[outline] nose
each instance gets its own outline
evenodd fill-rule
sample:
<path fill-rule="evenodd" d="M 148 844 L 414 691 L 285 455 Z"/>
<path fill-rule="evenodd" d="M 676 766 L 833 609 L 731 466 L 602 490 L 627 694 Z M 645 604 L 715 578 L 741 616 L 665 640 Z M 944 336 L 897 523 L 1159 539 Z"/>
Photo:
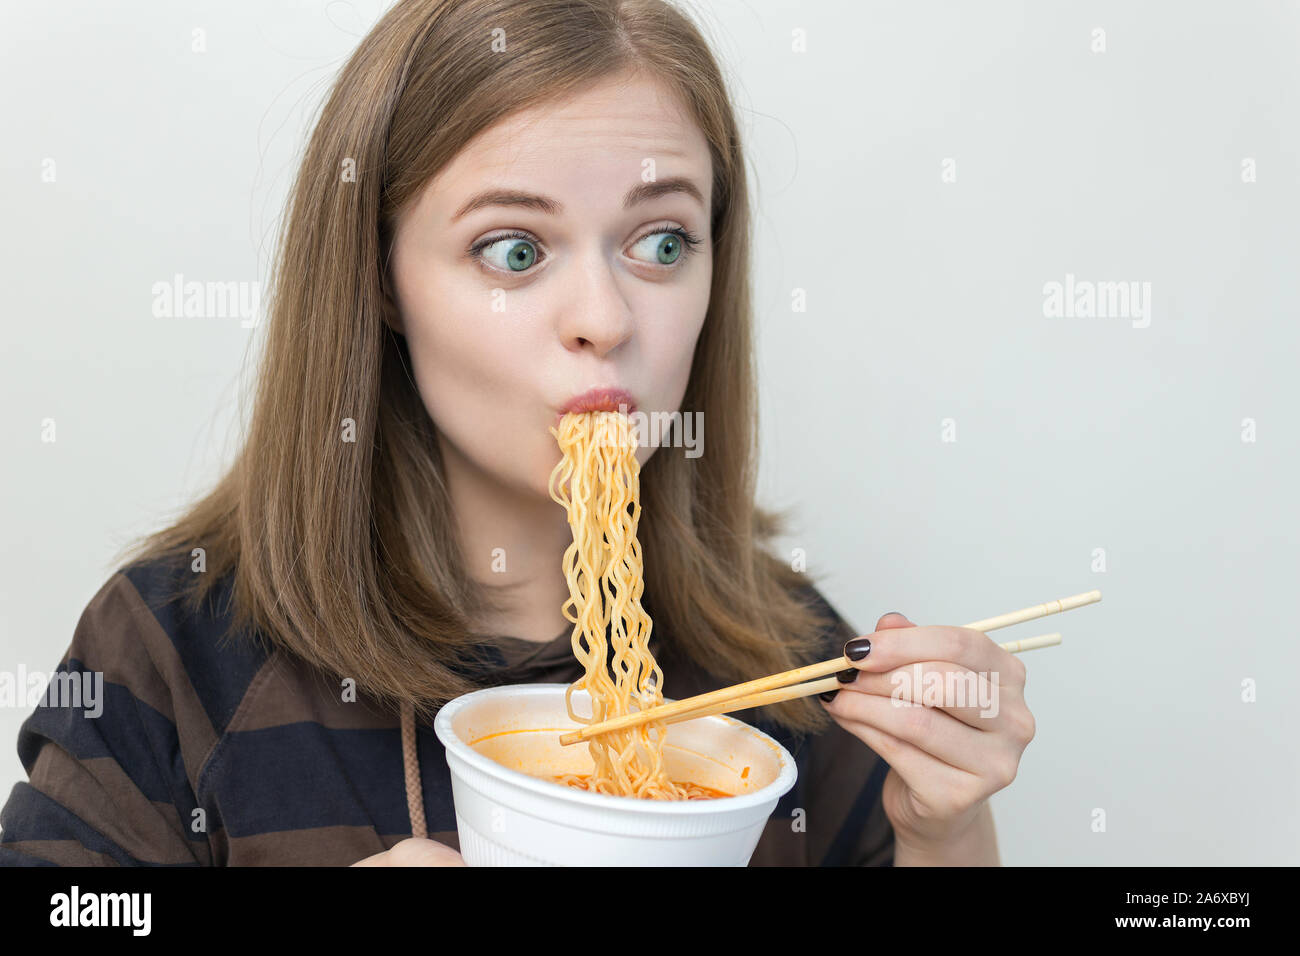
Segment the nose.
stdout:
<path fill-rule="evenodd" d="M 589 350 L 602 359 L 629 339 L 635 326 L 633 313 L 621 290 L 614 268 L 600 255 L 594 253 L 584 259 L 580 267 L 574 269 L 572 277 L 566 277 L 571 294 L 562 302 L 559 329 L 560 340 L 569 351 Z"/>

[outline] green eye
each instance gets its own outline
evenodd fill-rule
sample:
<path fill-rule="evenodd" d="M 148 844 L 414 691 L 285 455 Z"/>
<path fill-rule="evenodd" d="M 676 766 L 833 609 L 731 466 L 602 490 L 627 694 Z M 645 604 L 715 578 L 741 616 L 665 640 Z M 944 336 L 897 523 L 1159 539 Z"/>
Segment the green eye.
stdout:
<path fill-rule="evenodd" d="M 469 254 L 480 263 L 488 263 L 487 267 L 498 272 L 504 271 L 519 272 L 527 270 L 536 262 L 538 254 L 537 246 L 530 237 L 522 233 L 514 232 L 488 239 L 477 243 L 469 249 Z"/>
<path fill-rule="evenodd" d="M 695 245 L 699 241 L 684 230 L 674 229 L 655 232 L 647 235 L 637 242 L 634 248 L 642 251 L 648 260 L 664 265 L 671 265 L 688 254 L 686 244 Z"/>
<path fill-rule="evenodd" d="M 677 259 L 680 254 L 680 241 L 677 236 L 671 234 L 665 235 L 658 245 L 656 252 L 659 261 L 664 264 L 670 264 Z"/>
<path fill-rule="evenodd" d="M 531 241 L 515 238 L 507 238 L 487 243 L 482 250 L 484 257 L 491 263 L 499 268 L 517 272 L 525 271 L 533 265 L 537 257 L 537 249 Z M 496 255 L 499 247 L 504 249 L 504 259 L 498 264 Z"/>

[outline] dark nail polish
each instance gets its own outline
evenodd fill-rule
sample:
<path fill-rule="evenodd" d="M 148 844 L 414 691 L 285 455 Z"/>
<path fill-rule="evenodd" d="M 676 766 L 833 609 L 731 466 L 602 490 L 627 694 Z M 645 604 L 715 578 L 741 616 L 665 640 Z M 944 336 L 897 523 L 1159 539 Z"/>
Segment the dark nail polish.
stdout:
<path fill-rule="evenodd" d="M 837 690 L 831 690 L 823 693 L 819 695 L 822 700 L 826 702 L 830 702 L 834 700 L 839 691 Z"/>
<path fill-rule="evenodd" d="M 846 643 L 844 647 L 844 655 L 853 661 L 859 661 L 867 657 L 871 649 L 871 642 L 869 638 L 865 637 L 858 637 Z"/>
<path fill-rule="evenodd" d="M 856 668 L 849 668 L 839 672 L 836 675 L 840 683 L 847 684 L 854 682 L 859 672 Z"/>

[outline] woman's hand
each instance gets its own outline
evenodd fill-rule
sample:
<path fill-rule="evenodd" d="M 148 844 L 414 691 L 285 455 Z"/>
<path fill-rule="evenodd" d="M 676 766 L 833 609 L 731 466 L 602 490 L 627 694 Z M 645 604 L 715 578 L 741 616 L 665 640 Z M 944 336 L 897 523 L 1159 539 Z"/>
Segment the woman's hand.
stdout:
<path fill-rule="evenodd" d="M 389 849 L 356 862 L 352 866 L 463 866 L 467 865 L 459 853 L 450 847 L 428 839 L 413 837 L 399 842 Z"/>
<path fill-rule="evenodd" d="M 857 670 L 841 672 L 842 690 L 824 706 L 837 723 L 881 755 L 891 767 L 883 785 L 882 801 L 899 846 L 936 859 L 944 857 L 944 847 L 959 847 L 997 865 L 996 843 L 985 801 L 1014 780 L 1022 753 L 1035 734 L 1035 721 L 1022 697 L 1027 673 L 1022 662 L 981 632 L 964 627 L 916 626 L 901 614 L 891 613 L 880 618 L 875 633 L 849 641 L 844 648 Z"/>

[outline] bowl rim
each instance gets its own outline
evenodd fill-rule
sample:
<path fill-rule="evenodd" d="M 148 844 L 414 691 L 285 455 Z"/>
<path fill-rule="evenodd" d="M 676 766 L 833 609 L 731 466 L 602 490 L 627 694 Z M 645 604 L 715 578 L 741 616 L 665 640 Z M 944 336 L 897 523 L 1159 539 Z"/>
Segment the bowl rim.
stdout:
<path fill-rule="evenodd" d="M 456 735 L 452 728 L 452 719 L 477 698 L 506 695 L 535 696 L 561 694 L 571 685 L 562 683 L 529 683 L 496 686 L 473 691 L 448 701 L 438 712 L 434 721 L 434 730 L 446 751 L 454 751 L 456 756 L 481 772 L 536 794 L 595 808 L 614 809 L 633 813 L 666 814 L 720 813 L 745 810 L 769 801 L 778 800 L 794 786 L 797 776 L 797 765 L 789 751 L 771 736 L 744 722 L 726 715 L 713 715 L 699 720 L 719 721 L 743 729 L 773 746 L 780 758 L 780 769 L 774 781 L 750 793 L 706 800 L 661 800 L 597 794 L 545 780 L 507 767 L 480 753 Z"/>

